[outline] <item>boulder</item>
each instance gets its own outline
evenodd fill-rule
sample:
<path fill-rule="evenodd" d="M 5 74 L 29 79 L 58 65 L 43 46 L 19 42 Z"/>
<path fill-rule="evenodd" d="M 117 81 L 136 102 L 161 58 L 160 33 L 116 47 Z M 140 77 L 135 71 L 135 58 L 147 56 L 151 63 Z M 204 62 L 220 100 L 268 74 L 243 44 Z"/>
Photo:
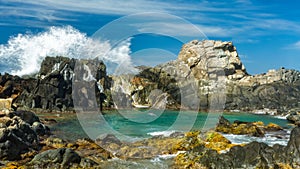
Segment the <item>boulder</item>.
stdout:
<path fill-rule="evenodd" d="M 12 104 L 13 98 L 8 98 L 6 99 L 0 99 L 0 110 L 10 110 L 12 108 Z"/>
<path fill-rule="evenodd" d="M 31 125 L 35 122 L 40 122 L 39 117 L 32 112 L 30 111 L 24 111 L 20 110 L 22 111 L 16 111 L 12 112 L 9 116 L 17 116 L 21 118 L 22 120 Z"/>
<path fill-rule="evenodd" d="M 35 114 L 31 112 L 22 111 L 12 112 L 4 114 L 0 118 L 0 160 L 16 160 L 21 158 L 21 155 L 30 151 L 39 149 L 39 137 L 46 134 L 50 134 L 49 128 L 39 122 L 39 118 Z"/>
<path fill-rule="evenodd" d="M 9 160 L 13 160 L 20 159 L 21 155 L 22 154 L 27 152 L 32 148 L 36 148 L 38 143 L 38 138 L 36 133 L 34 132 L 29 124 L 25 122 L 20 118 L 16 116 L 12 117 L 14 118 L 3 117 L 1 118 L 0 139 L 0 159 Z"/>
<path fill-rule="evenodd" d="M 54 168 L 52 167 L 65 168 L 69 168 L 73 165 L 76 164 L 80 164 L 81 160 L 81 157 L 75 152 L 71 149 L 67 148 L 58 148 L 60 149 L 48 150 L 36 155 L 29 164 L 32 165 L 35 167 L 42 168 L 49 167 Z"/>
<path fill-rule="evenodd" d="M 294 124 L 298 125 L 299 127 L 300 125 L 300 114 L 296 112 L 292 112 L 294 113 L 290 113 L 287 117 L 287 120 Z"/>

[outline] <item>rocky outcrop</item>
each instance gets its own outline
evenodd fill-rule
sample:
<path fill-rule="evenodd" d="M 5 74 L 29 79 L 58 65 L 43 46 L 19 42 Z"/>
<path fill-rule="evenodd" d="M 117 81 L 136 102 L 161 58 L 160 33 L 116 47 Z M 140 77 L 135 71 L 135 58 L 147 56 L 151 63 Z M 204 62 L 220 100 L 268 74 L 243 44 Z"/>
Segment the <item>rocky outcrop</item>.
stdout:
<path fill-rule="evenodd" d="M 228 152 L 224 153 L 219 153 L 215 150 L 207 148 L 204 144 L 200 144 L 184 153 L 179 154 L 175 159 L 176 168 L 196 168 L 205 167 L 215 169 L 240 168 L 300 168 L 299 157 L 299 144 L 300 128 L 298 127 L 292 130 L 289 142 L 287 146 L 283 146 L 276 144 L 272 147 L 269 146 L 264 143 L 252 142 L 243 146 L 238 145 L 231 148 Z M 192 143 L 191 146 L 195 146 Z"/>
<path fill-rule="evenodd" d="M 298 112 L 294 112 L 290 113 L 287 117 L 287 120 L 296 125 L 300 126 L 300 113 Z"/>
<path fill-rule="evenodd" d="M 33 149 L 38 149 L 39 140 L 38 136 L 44 135 L 49 133 L 49 129 L 40 122 L 38 117 L 31 112 L 21 111 L 23 112 L 13 112 L 5 114 L 6 113 L 0 114 L 0 150 L 1 148 L 0 155 L 0 159 L 5 160 L 13 160 L 20 159 L 22 154 L 26 153 Z"/>
<path fill-rule="evenodd" d="M 76 99 L 76 104 L 87 104 L 84 106 L 92 106 L 98 105 L 94 100 L 90 101 L 87 97 L 92 94 L 86 92 L 90 91 L 97 96 L 101 95 L 96 87 L 96 82 L 98 82 L 106 89 L 106 68 L 102 61 L 96 59 L 94 60 L 81 60 L 71 59 L 64 57 L 46 57 L 42 64 L 36 80 L 28 82 L 28 86 L 32 86 L 29 88 L 25 88 L 17 99 L 16 102 L 18 107 L 33 108 L 38 108 L 50 111 L 64 111 L 73 110 L 74 106 L 73 99 L 74 96 Z M 72 93 L 72 88 L 73 82 L 77 84 L 77 91 Z M 90 84 L 82 84 L 86 82 Z M 99 97 L 97 97 L 99 104 Z"/>
<path fill-rule="evenodd" d="M 251 122 L 235 121 L 232 123 L 231 123 L 226 119 L 222 116 L 221 116 L 218 123 L 216 127 L 216 131 L 219 132 L 232 134 L 239 135 L 248 135 L 258 137 L 264 137 L 265 133 L 271 131 L 278 131 L 283 130 L 283 128 L 273 123 L 271 123 L 265 126 L 263 122 Z"/>
<path fill-rule="evenodd" d="M 31 88 L 31 86 L 27 84 L 30 83 L 32 81 L 34 81 L 34 79 L 30 78 L 28 78 L 25 80 L 17 76 L 10 75 L 6 73 L 3 75 L 0 74 L 0 110 L 9 110 L 16 107 L 13 104 L 13 103 L 17 97 L 21 94 L 21 92 L 25 89 Z"/>
<path fill-rule="evenodd" d="M 51 167 L 52 168 L 68 168 L 72 165 L 75 164 L 79 164 L 81 160 L 81 157 L 75 152 L 71 149 L 63 148 L 59 148 L 61 149 L 49 150 L 48 150 L 36 155 L 32 161 L 29 163 L 36 167 L 41 168 Z"/>
<path fill-rule="evenodd" d="M 37 108 L 53 111 L 62 111 L 73 110 L 74 106 L 74 97 L 76 101 L 75 105 L 84 109 L 94 109 L 102 105 L 108 108 L 117 108 L 144 107 L 158 109 L 162 109 L 167 108 L 172 109 L 219 110 L 233 110 L 263 112 L 274 114 L 282 113 L 294 108 L 299 108 L 300 92 L 300 72 L 295 70 L 290 70 L 282 68 L 275 70 L 271 70 L 264 74 L 252 76 L 248 74 L 245 67 L 241 61 L 235 47 L 232 42 L 226 42 L 210 40 L 199 41 L 195 40 L 183 45 L 183 46 L 176 60 L 153 67 L 137 67 L 141 71 L 137 74 L 133 75 L 128 74 L 108 77 L 106 74 L 106 67 L 102 61 L 98 60 L 81 60 L 71 59 L 64 57 L 46 57 L 42 63 L 41 68 L 35 78 L 28 78 L 24 79 L 16 76 L 12 76 L 7 74 L 0 76 L 0 98 L 13 98 L 12 107 Z M 9 104 L 3 104 L 3 107 L 9 107 Z"/>
<path fill-rule="evenodd" d="M 124 107 L 134 105 L 142 105 L 155 108 L 191 108 L 199 107 L 200 110 L 217 109 L 233 110 L 254 111 L 269 113 L 274 114 L 286 112 L 290 109 L 299 107 L 300 93 L 300 72 L 281 68 L 277 70 L 271 70 L 264 74 L 252 76 L 248 74 L 244 66 L 239 57 L 236 49 L 231 42 L 225 42 L 209 40 L 199 41 L 195 40 L 188 43 L 183 46 L 177 60 L 162 64 L 152 68 L 143 67 L 139 74 L 125 77 L 121 76 L 114 77 L 115 87 L 111 88 L 113 92 L 117 92 L 119 97 L 115 97 L 121 99 Z"/>

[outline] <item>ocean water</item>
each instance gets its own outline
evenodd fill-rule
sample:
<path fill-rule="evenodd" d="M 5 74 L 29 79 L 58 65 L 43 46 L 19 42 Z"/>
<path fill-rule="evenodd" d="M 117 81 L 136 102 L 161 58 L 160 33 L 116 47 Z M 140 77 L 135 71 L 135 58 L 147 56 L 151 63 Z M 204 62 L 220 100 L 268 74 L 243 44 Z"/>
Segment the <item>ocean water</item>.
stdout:
<path fill-rule="evenodd" d="M 180 112 L 178 111 L 165 110 L 164 112 L 156 111 L 158 112 L 152 111 L 150 116 L 137 112 L 131 114 L 131 116 L 126 115 L 126 117 L 123 116 L 124 112 L 112 111 L 108 111 L 103 114 L 103 116 L 98 113 L 85 113 L 78 116 L 75 114 L 68 115 L 68 118 L 63 118 L 55 125 L 51 127 L 54 133 L 66 139 L 75 140 L 79 138 L 88 137 L 94 139 L 98 137 L 99 135 L 108 133 L 112 130 L 119 135 L 118 139 L 124 139 L 127 141 L 133 141 L 147 138 L 158 135 L 163 135 L 167 136 L 178 130 L 172 130 L 171 125 L 178 119 Z M 288 124 L 287 120 L 281 119 L 266 115 L 259 115 L 243 113 L 224 113 L 223 115 L 232 122 L 236 120 L 252 122 L 255 121 L 263 121 L 265 124 L 272 123 L 278 124 L 284 128 L 286 132 L 276 133 L 269 133 L 263 138 L 258 138 L 246 136 L 239 136 L 227 134 L 225 136 L 234 143 L 247 143 L 255 140 L 257 141 L 264 142 L 272 146 L 273 144 L 278 143 L 283 145 L 287 144 L 289 131 L 292 127 Z M 191 130 L 201 130 L 206 121 L 207 113 L 198 113 L 194 123 L 192 126 Z M 183 129 L 186 130 L 185 126 L 190 126 L 189 121 L 189 117 L 186 117 L 186 119 L 182 120 Z M 157 114 L 161 115 L 154 118 L 152 114 Z M 137 122 L 136 119 L 144 119 L 140 122 Z M 215 125 L 218 120 L 217 118 L 214 122 Z M 193 114 L 190 118 L 194 118 Z M 127 114 L 130 111 L 126 110 Z"/>

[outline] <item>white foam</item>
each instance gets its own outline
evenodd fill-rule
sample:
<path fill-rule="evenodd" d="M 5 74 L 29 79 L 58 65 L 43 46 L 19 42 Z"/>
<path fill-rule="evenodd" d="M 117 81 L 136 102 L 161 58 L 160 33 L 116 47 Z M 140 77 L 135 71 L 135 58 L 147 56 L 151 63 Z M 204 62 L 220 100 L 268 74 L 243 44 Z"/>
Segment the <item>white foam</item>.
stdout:
<path fill-rule="evenodd" d="M 264 137 L 253 137 L 245 135 L 241 135 L 227 134 L 223 134 L 223 136 L 227 138 L 229 140 L 234 144 L 244 144 L 249 143 L 253 141 L 262 142 L 268 144 L 269 146 L 273 146 L 274 144 L 278 144 L 286 146 L 288 142 L 288 138 L 278 138 L 269 134 L 268 134 Z"/>
<path fill-rule="evenodd" d="M 166 130 L 168 131 L 161 131 L 151 132 L 147 133 L 148 135 L 155 136 L 160 136 L 161 135 L 165 137 L 168 137 L 172 134 L 176 132 L 177 131 L 171 130 L 172 131 Z"/>
<path fill-rule="evenodd" d="M 118 66 L 115 72 L 134 72 L 136 70 L 132 64 L 130 56 L 130 39 L 124 41 L 115 47 L 113 49 L 108 41 L 104 42 L 87 37 L 85 33 L 81 33 L 76 29 L 70 26 L 63 27 L 50 27 L 47 31 L 36 34 L 19 34 L 16 36 L 10 38 L 7 44 L 0 45 L 0 65 L 7 65 L 7 72 L 19 76 L 35 73 L 39 71 L 42 60 L 47 56 L 63 56 L 71 58 L 84 59 L 93 59 L 97 57 L 102 60 L 114 63 Z"/>
<path fill-rule="evenodd" d="M 283 116 L 273 116 L 278 119 L 282 119 L 286 120 L 289 115 L 288 113 L 287 115 Z"/>
<path fill-rule="evenodd" d="M 182 153 L 185 153 L 185 151 L 179 151 L 175 154 L 169 154 L 159 155 L 158 158 L 165 159 L 175 158 L 176 156 Z"/>

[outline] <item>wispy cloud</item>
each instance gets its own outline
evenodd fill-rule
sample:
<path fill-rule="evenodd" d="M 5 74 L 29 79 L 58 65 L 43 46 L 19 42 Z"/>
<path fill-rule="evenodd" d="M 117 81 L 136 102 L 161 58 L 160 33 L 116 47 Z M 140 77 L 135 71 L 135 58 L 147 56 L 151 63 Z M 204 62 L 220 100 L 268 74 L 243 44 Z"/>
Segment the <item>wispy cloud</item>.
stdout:
<path fill-rule="evenodd" d="M 291 49 L 300 50 L 300 41 L 298 41 L 285 47 L 283 48 L 286 49 Z"/>
<path fill-rule="evenodd" d="M 162 12 L 177 15 L 193 23 L 208 36 L 213 37 L 225 37 L 240 36 L 244 38 L 249 38 L 257 36 L 262 36 L 272 34 L 272 30 L 279 31 L 293 32 L 300 33 L 300 23 L 281 16 L 277 13 L 273 13 L 269 10 L 269 6 L 256 5 L 252 0 L 235 0 L 229 4 L 224 2 L 203 0 L 190 2 L 191 1 L 173 1 L 151 0 L 130 0 L 126 1 L 106 0 L 88 0 L 90 1 L 76 0 L 59 1 L 53 0 L 28 0 L 24 1 L 20 0 L 7 0 L 6 3 L 16 3 L 25 4 L 25 7 L 19 6 L 0 6 L 1 16 L 16 16 L 21 17 L 34 18 L 40 21 L 55 22 L 72 20 L 68 15 L 72 12 L 76 12 L 92 14 L 125 16 L 125 15 L 143 12 Z M 160 23 L 155 21 L 142 29 L 151 29 L 151 26 L 161 25 L 162 31 L 168 31 L 168 33 L 178 34 L 179 33 L 184 36 L 188 36 L 194 33 L 184 31 L 184 24 Z M 174 26 L 177 28 L 174 31 Z M 27 6 L 33 6 L 31 8 Z"/>

